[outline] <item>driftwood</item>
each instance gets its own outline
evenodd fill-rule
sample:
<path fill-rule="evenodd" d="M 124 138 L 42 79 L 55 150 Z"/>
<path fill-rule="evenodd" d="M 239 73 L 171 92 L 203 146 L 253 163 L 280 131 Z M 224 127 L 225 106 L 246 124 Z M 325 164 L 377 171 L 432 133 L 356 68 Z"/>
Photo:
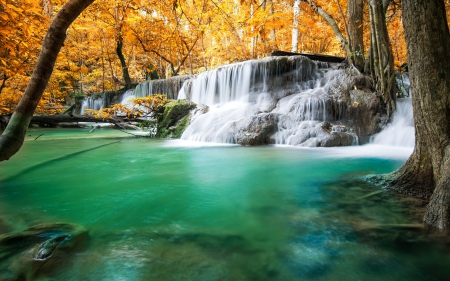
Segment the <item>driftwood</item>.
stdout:
<path fill-rule="evenodd" d="M 340 63 L 344 62 L 347 58 L 334 56 L 317 54 L 305 53 L 296 53 L 281 51 L 272 51 L 270 55 L 273 56 L 292 56 L 301 55 L 307 57 L 312 60 L 317 61 L 327 62 L 334 63 Z"/>
<path fill-rule="evenodd" d="M 124 122 L 137 122 L 139 123 L 145 121 L 140 119 L 118 118 L 97 118 L 90 116 L 63 115 L 50 115 L 48 116 L 33 116 L 29 124 L 36 124 L 43 127 L 57 127 L 61 123 L 77 123 L 81 122 L 104 123 L 110 123 L 115 125 L 120 128 L 125 129 L 136 129 L 136 127 Z"/>
<path fill-rule="evenodd" d="M 30 125 L 37 125 L 43 127 L 58 127 L 60 123 L 71 123 L 76 124 L 80 122 L 103 123 L 109 123 L 113 124 L 117 127 L 123 129 L 130 129 L 135 130 L 139 128 L 126 122 L 140 123 L 146 121 L 141 119 L 120 118 L 96 118 L 92 116 L 86 116 L 68 115 L 56 114 L 58 115 L 38 116 L 33 116 L 30 122 Z M 10 119 L 11 115 L 4 115 L 0 117 L 0 129 L 2 129 L 6 126 Z"/>

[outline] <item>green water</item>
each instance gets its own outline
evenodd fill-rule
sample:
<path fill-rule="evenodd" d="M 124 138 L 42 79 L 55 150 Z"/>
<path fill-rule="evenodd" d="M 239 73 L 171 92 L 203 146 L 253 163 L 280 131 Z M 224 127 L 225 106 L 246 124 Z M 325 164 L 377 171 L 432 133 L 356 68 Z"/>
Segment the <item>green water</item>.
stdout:
<path fill-rule="evenodd" d="M 337 149 L 299 149 L 295 148 L 218 146 L 214 147 L 180 147 L 169 141 L 130 137 L 118 131 L 103 129 L 90 134 L 85 130 L 31 130 L 22 150 L 9 161 L 0 163 L 0 234 L 19 233 L 30 226 L 61 222 L 73 224 L 85 229 L 86 233 L 69 247 L 64 245 L 46 261 L 33 261 L 29 250 L 58 231 L 40 234 L 40 242 L 19 242 L 16 249 L 0 244 L 0 280 L 15 280 L 24 276 L 31 280 L 441 280 L 449 279 L 446 270 L 450 261 L 449 247 L 444 243 L 429 237 L 422 230 L 403 226 L 420 224 L 420 216 L 412 212 L 414 201 L 404 200 L 384 192 L 364 198 L 368 194 L 378 190 L 361 181 L 364 175 L 390 172 L 401 166 L 406 159 L 387 159 L 371 157 L 347 157 Z M 33 139 L 44 132 L 38 140 Z"/>

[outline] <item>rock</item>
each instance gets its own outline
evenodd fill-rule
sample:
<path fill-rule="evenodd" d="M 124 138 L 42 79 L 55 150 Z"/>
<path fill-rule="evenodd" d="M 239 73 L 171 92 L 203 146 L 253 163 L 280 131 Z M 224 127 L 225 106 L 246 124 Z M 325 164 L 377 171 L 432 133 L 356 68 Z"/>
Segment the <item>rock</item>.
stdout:
<path fill-rule="evenodd" d="M 358 136 L 359 145 L 369 142 L 371 136 L 377 133 L 381 130 L 380 122 L 382 118 L 382 107 L 381 100 L 374 90 L 372 81 L 369 76 L 362 75 L 351 70 L 347 70 L 336 75 L 330 75 L 330 77 L 325 76 L 321 83 L 325 86 L 324 90 L 330 97 L 332 101 L 331 106 L 327 105 L 328 116 L 335 116 L 330 121 L 338 121 L 348 128 L 352 128 L 353 132 Z"/>
<path fill-rule="evenodd" d="M 327 138 L 321 141 L 320 142 L 318 146 L 325 147 L 346 146 L 350 146 L 354 144 L 355 142 L 355 135 L 343 132 L 331 132 Z"/>
<path fill-rule="evenodd" d="M 269 113 L 264 113 L 254 116 L 246 117 L 240 120 L 235 123 L 236 133 L 236 140 L 238 144 L 251 146 L 271 143 L 269 136 L 274 133 L 275 129 L 275 121 L 276 115 Z"/>
<path fill-rule="evenodd" d="M 44 242 L 37 248 L 36 253 L 37 254 L 33 255 L 35 260 L 45 260 L 51 257 L 51 256 L 55 251 L 64 241 L 70 237 L 70 235 L 68 234 L 62 234 L 55 236 Z"/>
<path fill-rule="evenodd" d="M 342 128 L 342 125 L 333 125 L 329 122 L 305 121 L 300 123 L 300 125 L 295 131 L 291 131 L 285 132 L 290 135 L 287 144 L 296 146 L 311 147 L 324 147 L 343 146 L 347 146 L 354 145 L 356 141 L 357 137 L 355 134 L 348 132 L 338 132 L 336 128 Z M 276 135 L 273 137 L 277 137 Z"/>
<path fill-rule="evenodd" d="M 63 264 L 66 264 L 65 259 L 82 244 L 87 238 L 87 233 L 86 229 L 78 225 L 63 223 L 54 223 L 37 225 L 24 230 L 0 235 L 0 253 L 5 253 L 2 256 L 2 264 L 7 265 L 7 269 L 0 270 L 0 280 L 36 280 L 59 267 Z"/>
<path fill-rule="evenodd" d="M 157 132 L 156 136 L 160 138 L 180 138 L 182 134 L 187 127 L 191 123 L 191 119 L 197 115 L 205 113 L 209 109 L 203 105 L 198 106 L 194 103 L 190 101 L 186 100 L 175 100 L 166 104 L 161 120 L 159 120 L 158 125 Z"/>

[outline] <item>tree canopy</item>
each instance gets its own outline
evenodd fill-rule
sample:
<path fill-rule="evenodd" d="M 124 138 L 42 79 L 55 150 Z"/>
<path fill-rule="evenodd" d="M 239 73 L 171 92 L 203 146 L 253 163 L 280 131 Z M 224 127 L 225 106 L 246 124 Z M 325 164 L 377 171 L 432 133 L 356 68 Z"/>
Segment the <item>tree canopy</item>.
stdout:
<path fill-rule="evenodd" d="M 78 17 L 68 30 L 66 40 L 58 57 L 52 77 L 36 110 L 37 114 L 58 112 L 76 98 L 101 92 L 120 89 L 130 82 L 135 83 L 148 79 L 151 73 L 157 73 L 160 78 L 181 74 L 195 74 L 227 63 L 264 57 L 272 50 L 291 50 L 292 39 L 293 9 L 294 1 L 262 0 L 258 1 L 212 0 L 161 1 L 157 0 L 97 0 Z M 45 32 L 51 20 L 66 1 L 60 0 L 33 1 L 29 0 L 0 0 L 0 7 L 0 92 L 0 114 L 11 113 L 15 108 L 27 84 L 40 49 Z M 329 24 L 303 0 L 300 5 L 301 12 L 298 16 L 298 51 L 343 56 L 345 52 Z M 392 2 L 387 12 L 388 28 L 396 66 L 406 63 L 406 49 L 400 17 L 401 11 L 397 3 Z M 341 32 L 346 36 L 346 26 L 348 22 L 347 0 L 333 1 L 315 0 L 317 5 L 334 18 Z M 363 24 L 365 52 L 369 50 L 370 38 L 369 14 L 366 10 Z M 118 54 L 119 42 L 122 55 Z M 124 70 L 128 73 L 130 81 L 126 77 Z"/>

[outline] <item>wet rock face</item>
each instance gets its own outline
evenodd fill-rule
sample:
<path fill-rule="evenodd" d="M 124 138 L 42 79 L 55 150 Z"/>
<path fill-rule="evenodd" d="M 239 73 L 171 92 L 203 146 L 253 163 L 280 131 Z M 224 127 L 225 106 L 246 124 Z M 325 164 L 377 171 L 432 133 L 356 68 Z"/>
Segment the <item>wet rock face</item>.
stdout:
<path fill-rule="evenodd" d="M 329 119 L 331 123 L 344 125 L 352 130 L 358 137 L 359 144 L 364 144 L 370 141 L 370 137 L 380 131 L 380 121 L 382 117 L 382 107 L 380 97 L 374 92 L 371 78 L 349 70 L 345 70 L 335 75 L 331 75 L 328 81 L 326 75 L 321 83 L 332 101 L 331 106 L 327 106 L 330 115 L 337 116 Z"/>
<path fill-rule="evenodd" d="M 200 74 L 196 79 L 185 84 L 186 96 L 195 102 L 208 104 L 211 110 L 188 127 L 182 138 L 186 140 L 237 143 L 244 145 L 257 145 L 270 143 L 300 146 L 344 146 L 368 142 L 373 134 L 379 132 L 382 113 L 380 98 L 374 92 L 371 78 L 365 76 L 354 70 L 316 63 L 303 56 L 267 58 L 262 60 L 245 62 L 221 67 L 215 70 Z M 320 125 L 327 122 L 322 129 Z"/>
<path fill-rule="evenodd" d="M 288 130 L 285 132 L 279 131 L 272 136 L 272 142 L 276 143 L 282 133 L 289 135 L 286 139 L 286 144 L 295 146 L 310 147 L 321 147 L 344 146 L 348 146 L 356 144 L 357 137 L 354 133 L 350 132 L 349 133 L 343 125 L 335 126 L 328 122 L 308 121 L 304 121 L 300 123 L 299 127 L 294 130 Z"/>
<path fill-rule="evenodd" d="M 44 224 L 38 225 L 24 229 L 16 230 L 6 233 L 0 235 L 0 253 L 4 253 L 0 262 L 0 280 L 44 280 L 52 272 L 64 265 L 71 264 L 68 261 L 72 254 L 81 248 L 88 237 L 87 230 L 81 226 L 65 223 L 55 223 L 51 224 Z"/>
<path fill-rule="evenodd" d="M 276 116 L 273 114 L 269 114 L 265 113 L 254 116 L 247 117 L 240 120 L 235 123 L 236 133 L 236 140 L 238 144 L 251 146 L 272 143 L 270 139 L 270 135 L 274 134 L 275 128 L 275 122 Z"/>
<path fill-rule="evenodd" d="M 163 115 L 161 119 L 158 123 L 157 133 L 156 136 L 160 138 L 180 138 L 182 134 L 186 128 L 191 122 L 192 118 L 199 114 L 205 113 L 208 108 L 202 105 L 198 106 L 194 103 L 190 101 L 186 100 L 176 100 L 168 103 L 165 107 Z"/>

